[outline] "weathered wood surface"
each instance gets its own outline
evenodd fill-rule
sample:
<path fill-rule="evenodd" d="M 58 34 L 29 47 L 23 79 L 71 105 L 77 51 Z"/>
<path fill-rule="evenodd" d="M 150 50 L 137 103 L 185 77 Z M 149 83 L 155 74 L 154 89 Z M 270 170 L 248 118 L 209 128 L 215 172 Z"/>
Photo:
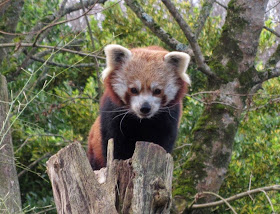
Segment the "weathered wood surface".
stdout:
<path fill-rule="evenodd" d="M 0 203 L 0 213 L 21 213 L 21 201 L 20 194 L 19 185 L 14 158 L 14 153 L 13 149 L 11 133 L 8 129 L 10 125 L 9 120 L 7 116 L 9 110 L 7 84 L 6 80 L 4 76 L 0 74 L 0 143 Z"/>
<path fill-rule="evenodd" d="M 145 142 L 137 142 L 135 151 L 133 157 L 127 160 L 113 160 L 113 141 L 109 141 L 107 160 L 107 167 L 97 171 L 92 171 L 84 150 L 79 143 L 74 143 L 61 150 L 55 155 L 51 157 L 47 163 L 47 169 L 52 185 L 56 205 L 58 213 L 102 213 L 106 214 L 123 213 L 169 213 L 171 206 L 171 192 L 172 184 L 173 162 L 171 155 L 166 153 L 164 149 L 157 145 Z M 103 182 L 99 184 L 98 180 Z"/>

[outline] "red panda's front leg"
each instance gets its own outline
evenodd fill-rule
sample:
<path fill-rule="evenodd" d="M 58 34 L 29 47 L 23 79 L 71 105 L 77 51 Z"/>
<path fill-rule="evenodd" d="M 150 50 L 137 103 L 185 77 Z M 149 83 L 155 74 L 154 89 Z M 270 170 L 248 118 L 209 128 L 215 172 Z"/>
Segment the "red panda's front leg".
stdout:
<path fill-rule="evenodd" d="M 88 158 L 93 169 L 94 170 L 98 170 L 103 167 L 105 167 L 105 161 L 102 150 L 102 141 L 101 132 L 100 115 L 96 120 L 91 129 L 89 134 L 88 141 Z"/>

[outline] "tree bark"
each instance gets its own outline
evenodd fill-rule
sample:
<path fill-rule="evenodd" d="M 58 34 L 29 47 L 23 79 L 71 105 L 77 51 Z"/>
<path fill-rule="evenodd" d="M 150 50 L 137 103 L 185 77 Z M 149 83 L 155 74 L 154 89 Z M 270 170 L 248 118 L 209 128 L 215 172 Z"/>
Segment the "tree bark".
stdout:
<path fill-rule="evenodd" d="M 12 0 L 8 1 L 0 1 L 1 4 L 3 4 L 0 8 L 0 30 L 7 32 L 13 33 L 15 31 L 21 12 L 23 6 L 24 0 Z M 0 39 L 0 43 L 7 43 L 11 41 L 14 37 L 14 36 L 6 34 L 1 34 Z M 0 62 L 1 64 L 3 60 L 7 55 L 8 51 L 4 48 L 0 48 Z"/>
<path fill-rule="evenodd" d="M 234 137 L 236 134 L 245 102 L 244 96 L 240 96 L 240 94 L 247 94 L 253 86 L 253 80 L 257 73 L 254 67 L 254 62 L 257 52 L 259 37 L 263 27 L 265 10 L 268 0 L 249 1 L 247 0 L 231 0 L 228 6 L 228 12 L 221 37 L 220 41 L 214 50 L 209 65 L 211 69 L 218 76 L 218 80 L 213 79 L 209 79 L 208 88 L 209 91 L 216 91 L 216 93 L 210 94 L 207 98 L 207 104 L 193 131 L 190 159 L 185 163 L 185 171 L 182 172 L 183 181 L 180 185 L 185 185 L 185 194 L 189 204 L 194 195 L 205 191 L 218 192 L 225 177 L 231 159 Z M 196 203 L 204 203 L 212 201 L 216 198 L 211 195 L 200 195 Z M 183 213 L 209 213 L 209 209 L 192 211 L 187 208 Z"/>
<path fill-rule="evenodd" d="M 15 165 L 13 149 L 12 140 L 10 131 L 9 130 L 5 136 L 4 134 L 9 126 L 9 119 L 7 115 L 9 110 L 7 85 L 5 77 L 0 74 L 0 130 L 3 130 L 0 134 L 0 139 L 2 143 L 0 143 L 0 203 L 0 213 L 21 213 L 21 202 L 19 184 Z M 5 121 L 7 121 L 5 127 L 3 127 Z"/>
<path fill-rule="evenodd" d="M 0 130 L 2 130 L 0 133 L 0 139 L 2 143 L 0 143 L 0 209 L 0 213 L 21 213 L 21 204 L 20 191 L 18 179 L 15 165 L 13 149 L 11 133 L 10 131 L 6 132 L 9 125 L 8 111 L 9 107 L 8 102 L 8 92 L 7 83 L 5 77 L 1 75 L 0 71 Z M 24 0 L 11 0 L 9 1 L 1 1 L 0 16 L 0 30 L 13 33 L 15 31 L 21 11 L 23 6 Z M 0 48 L 0 65 L 3 64 L 3 60 L 7 66 L 9 62 L 7 58 L 9 51 L 3 48 Z M 4 34 L 0 34 L 0 42 L 3 43 L 13 41 L 11 40 L 15 37 L 10 35 Z M 4 121 L 6 122 L 4 127 Z"/>
<path fill-rule="evenodd" d="M 137 142 L 135 151 L 133 157 L 127 160 L 113 160 L 113 141 L 109 141 L 107 160 L 107 167 L 97 171 L 93 171 L 89 163 L 85 152 L 79 143 L 74 143 L 61 150 L 55 155 L 51 157 L 47 163 L 47 169 L 52 185 L 56 205 L 58 213 L 149 213 L 169 213 L 171 205 L 171 198 L 173 165 L 173 161 L 171 155 L 166 153 L 164 149 L 157 145 L 145 142 Z"/>

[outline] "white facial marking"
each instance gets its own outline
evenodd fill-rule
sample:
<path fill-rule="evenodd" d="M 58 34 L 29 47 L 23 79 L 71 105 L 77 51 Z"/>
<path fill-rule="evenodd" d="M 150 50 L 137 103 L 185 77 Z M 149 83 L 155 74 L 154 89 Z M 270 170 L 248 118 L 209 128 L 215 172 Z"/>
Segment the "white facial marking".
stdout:
<path fill-rule="evenodd" d="M 165 88 L 164 93 L 166 96 L 166 100 L 165 105 L 166 105 L 175 98 L 175 97 L 178 92 L 179 88 L 175 83 L 175 79 L 173 78 L 171 78 L 168 82 L 166 87 Z"/>
<path fill-rule="evenodd" d="M 162 91 L 162 87 L 156 82 L 152 82 L 151 85 L 151 90 L 154 91 L 156 89 L 161 89 Z"/>
<path fill-rule="evenodd" d="M 157 97 L 155 97 L 149 94 L 144 94 L 146 95 L 140 95 L 131 97 L 131 102 L 130 100 L 131 106 L 131 108 L 134 112 L 139 118 L 150 118 L 155 115 L 155 113 L 159 110 L 161 103 L 161 98 Z M 142 105 L 147 102 L 151 107 L 151 109 L 149 113 L 145 114 L 142 113 L 140 109 L 141 109 Z"/>
<path fill-rule="evenodd" d="M 134 83 L 129 85 L 129 88 L 135 88 L 133 87 L 137 88 L 138 91 L 142 90 L 141 89 L 141 82 L 138 80 L 137 79 Z"/>
<path fill-rule="evenodd" d="M 125 95 L 127 91 L 127 86 L 126 79 L 122 77 L 122 75 L 117 73 L 112 84 L 112 87 L 114 91 L 120 98 L 124 103 L 126 103 L 125 99 Z"/>

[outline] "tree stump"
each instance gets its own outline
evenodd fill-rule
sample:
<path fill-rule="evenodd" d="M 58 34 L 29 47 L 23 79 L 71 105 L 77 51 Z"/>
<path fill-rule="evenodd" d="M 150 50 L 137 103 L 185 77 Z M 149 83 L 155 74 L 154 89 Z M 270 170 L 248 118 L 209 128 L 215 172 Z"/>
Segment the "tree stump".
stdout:
<path fill-rule="evenodd" d="M 145 142 L 137 142 L 134 154 L 132 158 L 127 160 L 113 160 L 113 140 L 110 140 L 108 145 L 107 162 L 107 167 L 97 171 L 93 171 L 90 165 L 85 152 L 80 143 L 73 143 L 62 149 L 55 155 L 50 158 L 47 163 L 47 171 L 51 181 L 53 190 L 54 198 L 58 213 L 79 213 L 83 214 L 92 213 L 102 213 L 106 214 L 123 213 L 170 213 L 172 194 L 171 195 L 172 187 L 173 160 L 171 155 L 166 153 L 164 149 L 156 144 Z"/>

